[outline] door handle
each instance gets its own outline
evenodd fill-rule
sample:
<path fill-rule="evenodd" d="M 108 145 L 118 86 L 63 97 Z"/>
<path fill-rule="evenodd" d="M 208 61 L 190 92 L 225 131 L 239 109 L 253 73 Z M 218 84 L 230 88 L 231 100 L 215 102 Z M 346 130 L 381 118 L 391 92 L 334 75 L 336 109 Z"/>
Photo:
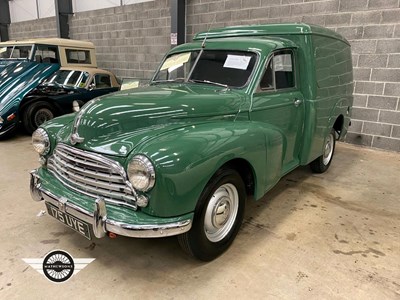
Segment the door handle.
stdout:
<path fill-rule="evenodd" d="M 303 101 L 300 99 L 295 99 L 294 102 L 293 102 L 296 107 L 298 107 Z"/>

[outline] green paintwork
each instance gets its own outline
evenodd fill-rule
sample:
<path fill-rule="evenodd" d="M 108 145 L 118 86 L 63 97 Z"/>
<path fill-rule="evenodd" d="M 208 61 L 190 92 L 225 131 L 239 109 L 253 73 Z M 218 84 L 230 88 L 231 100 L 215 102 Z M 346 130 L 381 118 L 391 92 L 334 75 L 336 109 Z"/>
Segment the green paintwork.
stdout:
<path fill-rule="evenodd" d="M 78 131 L 84 142 L 73 146 L 84 150 L 99 153 L 120 163 L 126 168 L 132 157 L 138 154 L 146 155 L 154 164 L 156 171 L 156 185 L 147 195 L 151 198 L 148 206 L 133 213 L 130 209 L 115 208 L 121 215 L 114 215 L 124 221 L 137 222 L 139 218 L 159 219 L 181 217 L 193 213 L 201 193 L 209 180 L 220 167 L 229 162 L 240 162 L 248 164 L 254 178 L 254 198 L 259 199 L 278 182 L 281 177 L 300 165 L 305 165 L 322 155 L 324 140 L 337 120 L 343 119 L 339 138 L 344 139 L 350 121 L 352 102 L 352 71 L 350 47 L 344 39 L 330 30 L 303 24 L 283 24 L 232 28 L 211 30 L 205 43 L 205 50 L 237 50 L 256 52 L 258 57 L 251 79 L 245 87 L 238 89 L 228 89 L 221 87 L 196 83 L 161 83 L 138 89 L 123 91 L 89 102 L 83 110 Z M 257 89 L 267 63 L 273 52 L 284 49 L 293 50 L 296 87 L 283 90 L 263 92 Z M 48 131 L 51 138 L 52 150 L 58 142 L 69 144 L 75 115 L 67 115 L 47 123 L 42 127 Z M 76 204 L 91 210 L 93 199 L 78 196 L 60 185 L 43 166 L 39 175 L 46 180 L 45 186 L 57 195 L 68 196 Z M 195 42 L 175 47 L 169 54 L 201 49 L 206 33 L 197 34 Z M 304 101 L 297 107 L 293 105 L 295 98 Z"/>
<path fill-rule="evenodd" d="M 165 224 L 183 221 L 193 217 L 193 213 L 189 213 L 181 216 L 175 217 L 163 218 L 151 216 L 141 211 L 135 211 L 117 206 L 107 204 L 107 216 L 109 219 L 124 223 L 141 225 L 158 224 Z M 61 183 L 53 178 L 51 174 L 44 169 L 40 169 L 39 174 L 41 181 L 42 187 L 61 197 L 68 199 L 68 201 L 87 211 L 93 211 L 93 199 L 81 194 L 65 188 Z"/>

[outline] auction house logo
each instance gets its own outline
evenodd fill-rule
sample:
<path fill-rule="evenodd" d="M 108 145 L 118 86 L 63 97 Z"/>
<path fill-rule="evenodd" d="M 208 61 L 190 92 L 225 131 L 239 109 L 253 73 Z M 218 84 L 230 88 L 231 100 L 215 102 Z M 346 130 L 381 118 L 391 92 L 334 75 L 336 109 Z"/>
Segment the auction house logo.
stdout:
<path fill-rule="evenodd" d="M 61 250 L 55 250 L 50 252 L 43 258 L 24 258 L 23 261 L 24 261 L 41 274 L 46 276 L 51 282 L 61 283 L 66 281 L 74 275 L 84 268 L 90 263 L 96 259 L 92 258 L 73 258 L 70 254 L 65 251 Z"/>

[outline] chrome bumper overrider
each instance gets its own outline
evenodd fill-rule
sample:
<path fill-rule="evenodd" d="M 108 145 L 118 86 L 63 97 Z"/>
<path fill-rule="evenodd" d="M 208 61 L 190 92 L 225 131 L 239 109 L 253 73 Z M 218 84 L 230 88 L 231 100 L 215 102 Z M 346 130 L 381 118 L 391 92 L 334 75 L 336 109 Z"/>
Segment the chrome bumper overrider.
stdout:
<path fill-rule="evenodd" d="M 33 200 L 38 201 L 45 201 L 50 203 L 57 207 L 62 211 L 74 216 L 83 221 L 92 225 L 94 235 L 98 238 L 102 238 L 109 232 L 128 237 L 151 238 L 179 235 L 190 230 L 192 225 L 192 221 L 191 219 L 165 224 L 130 224 L 116 221 L 108 218 L 107 213 L 106 205 L 104 200 L 100 198 L 96 199 L 93 212 L 88 211 L 77 206 L 66 199 L 55 195 L 43 188 L 37 170 L 33 170 L 30 174 L 31 175 L 30 184 L 30 190 Z"/>

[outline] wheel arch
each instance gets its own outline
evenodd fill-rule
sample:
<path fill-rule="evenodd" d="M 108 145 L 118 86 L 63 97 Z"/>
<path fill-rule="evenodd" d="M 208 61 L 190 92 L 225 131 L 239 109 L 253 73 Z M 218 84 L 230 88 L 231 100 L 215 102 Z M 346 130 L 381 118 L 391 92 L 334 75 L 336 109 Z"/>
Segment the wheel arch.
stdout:
<path fill-rule="evenodd" d="M 173 129 L 159 135 L 141 144 L 130 153 L 126 161 L 130 161 L 133 156 L 139 154 L 147 156 L 154 164 L 156 175 L 156 185 L 151 191 L 149 206 L 143 209 L 148 213 L 164 217 L 172 214 L 181 214 L 193 211 L 200 196 L 207 184 L 220 168 L 228 166 L 237 171 L 242 178 L 248 194 L 253 195 L 255 199 L 260 199 L 270 185 L 274 185 L 281 172 L 281 137 L 279 133 L 265 127 L 261 128 L 257 123 L 245 122 L 237 123 L 221 122 L 199 124 L 195 126 L 186 126 L 179 130 Z M 268 164 L 269 171 L 265 172 Z"/>
<path fill-rule="evenodd" d="M 238 172 L 238 173 L 241 177 L 245 185 L 247 195 L 254 196 L 255 192 L 256 182 L 256 176 L 255 171 L 253 167 L 250 163 L 250 162 L 245 159 L 241 158 L 236 158 L 231 160 L 224 163 L 221 167 L 222 168 L 229 168 L 233 169 Z"/>
<path fill-rule="evenodd" d="M 56 114 L 59 115 L 60 111 L 58 106 L 55 104 L 54 100 L 45 96 L 42 97 L 36 97 L 32 98 L 28 97 L 23 98 L 19 107 L 19 115 L 23 116 L 22 115 L 28 107 L 32 104 L 36 102 L 41 101 L 45 102 L 52 106 L 52 108 L 54 108 Z"/>
<path fill-rule="evenodd" d="M 337 133 L 337 137 L 339 137 L 341 136 L 344 124 L 344 117 L 341 113 L 336 119 L 332 127 L 336 132 Z"/>

